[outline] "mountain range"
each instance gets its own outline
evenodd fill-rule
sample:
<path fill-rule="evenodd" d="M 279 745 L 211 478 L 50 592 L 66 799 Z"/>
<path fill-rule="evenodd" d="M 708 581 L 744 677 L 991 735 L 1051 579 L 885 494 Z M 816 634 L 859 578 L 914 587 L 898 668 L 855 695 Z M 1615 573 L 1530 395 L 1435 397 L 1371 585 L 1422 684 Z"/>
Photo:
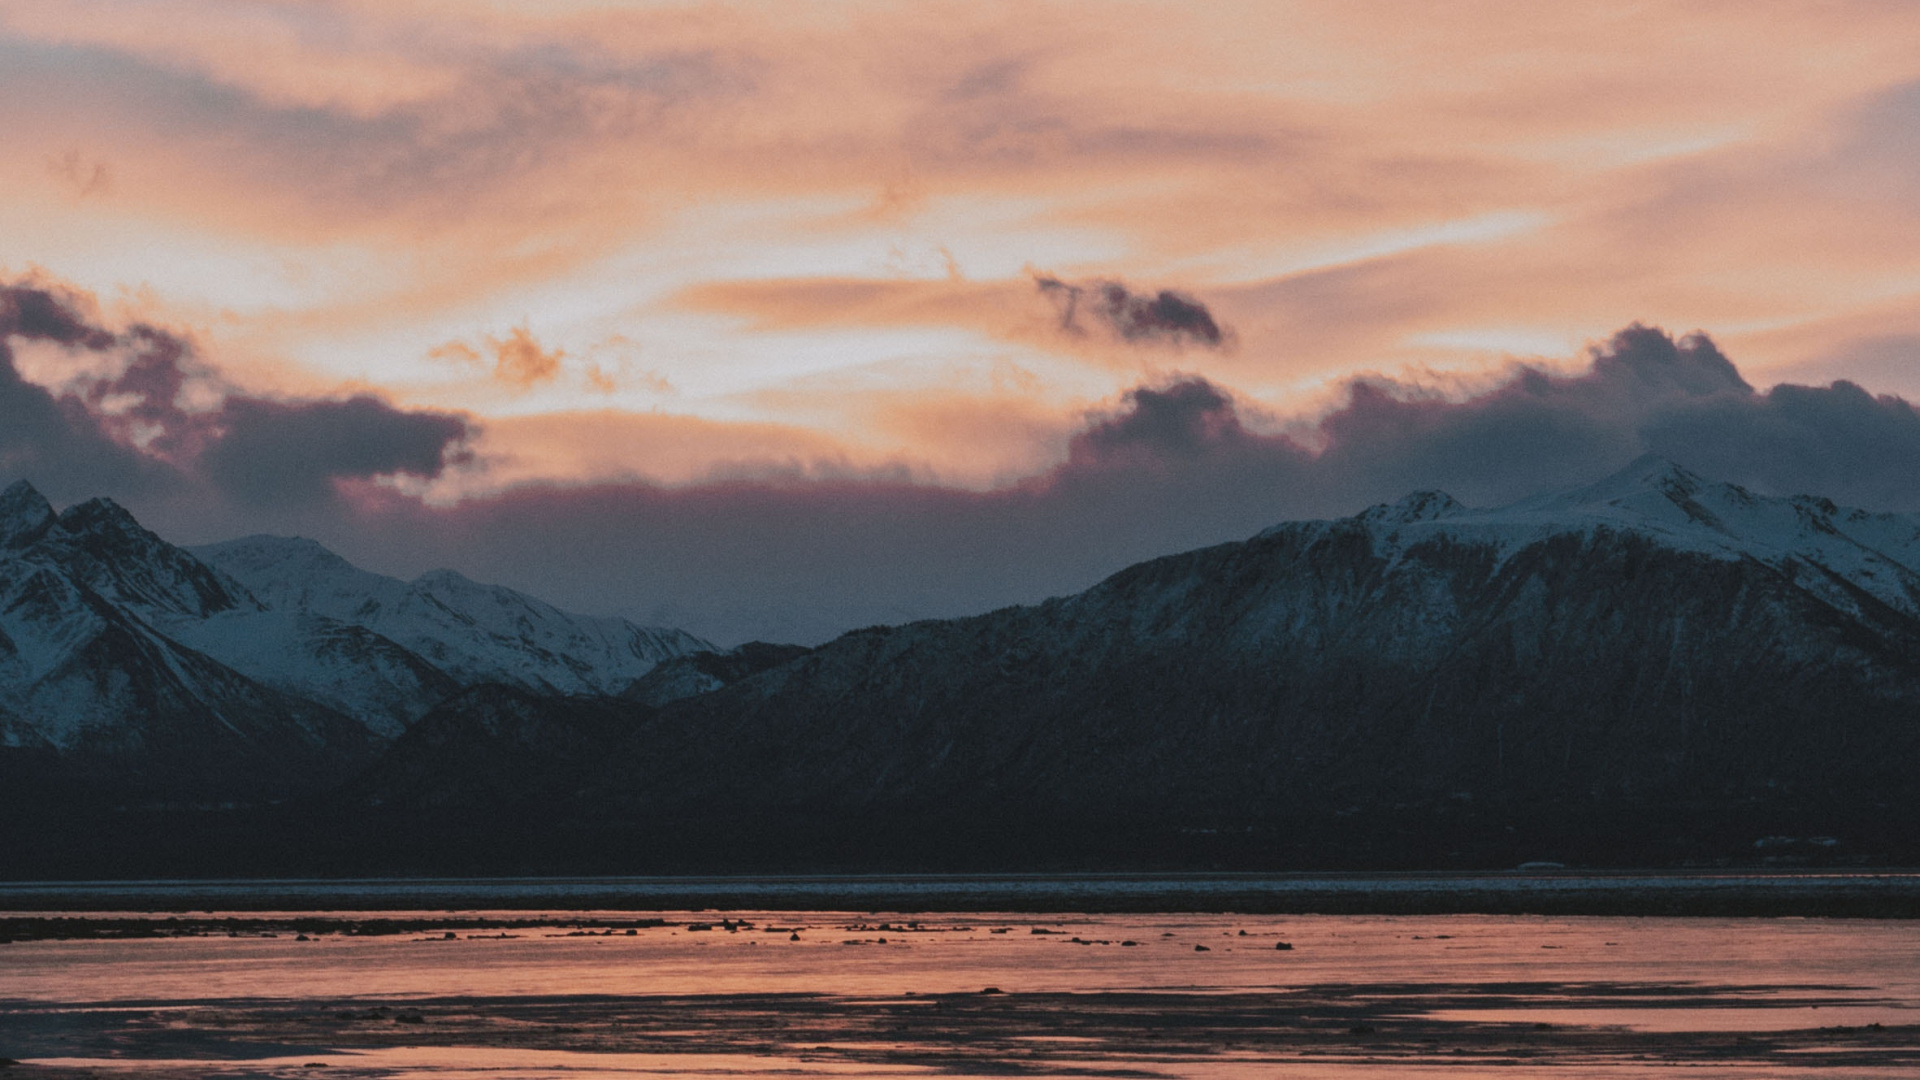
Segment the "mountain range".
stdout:
<path fill-rule="evenodd" d="M 49 774 L 90 779 L 125 796 L 219 800 L 278 797 L 341 782 L 369 764 L 390 741 L 441 701 L 474 684 L 500 684 L 546 694 L 615 692 L 647 673 L 659 660 L 712 647 L 681 631 L 571 614 L 509 589 L 479 585 L 444 569 L 407 582 L 362 571 L 310 540 L 258 536 L 191 550 L 166 543 L 109 500 L 95 499 L 57 513 L 27 482 L 0 491 L 0 768 L 28 787 L 43 786 Z"/>
<path fill-rule="evenodd" d="M 1284 523 L 1248 539 L 1136 564 L 1082 593 L 972 617 L 857 630 L 815 649 L 757 645 L 722 652 L 669 632 L 613 631 L 611 654 L 667 644 L 621 668 L 589 629 L 511 637 L 523 647 L 473 668 L 449 624 L 500 631 L 514 602 L 482 588 L 368 578 L 309 543 L 258 538 L 139 562 L 138 574 L 89 569 L 64 537 L 106 510 L 75 508 L 9 548 L 12 568 L 67 560 L 63 578 L 174 633 L 165 640 L 230 665 L 282 702 L 323 702 L 305 729 L 327 734 L 325 716 L 354 716 L 370 742 L 310 806 L 308 839 L 344 858 L 450 870 L 819 867 L 1467 866 L 1531 858 L 1631 864 L 1794 858 L 1887 861 L 1920 856 L 1920 516 L 1847 510 L 1818 497 L 1766 497 L 1650 457 L 1592 485 L 1483 510 L 1428 491 L 1339 520 Z M 281 678 L 212 630 L 233 609 L 263 625 L 307 619 L 383 642 L 366 666 L 395 689 L 352 697 L 303 660 Z M 318 638 L 260 633 L 259 655 L 307 657 Z M 457 599 L 472 620 L 435 621 Z M 369 837 L 415 837 L 397 848 Z"/>

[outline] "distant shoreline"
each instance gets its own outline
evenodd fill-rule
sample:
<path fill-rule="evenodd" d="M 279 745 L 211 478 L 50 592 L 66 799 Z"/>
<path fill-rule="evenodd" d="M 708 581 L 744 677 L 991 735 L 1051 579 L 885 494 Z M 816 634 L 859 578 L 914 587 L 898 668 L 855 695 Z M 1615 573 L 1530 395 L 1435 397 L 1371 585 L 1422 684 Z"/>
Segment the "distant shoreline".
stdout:
<path fill-rule="evenodd" d="M 290 879 L 0 883 L 0 912 L 48 914 L 118 913 L 531 912 L 805 911 L 1074 913 L 1225 912 L 1260 914 L 1431 915 L 1440 914 L 1920 918 L 1920 870 L 1635 872 L 1627 871 L 1531 870 L 1475 873 L 958 875 L 532 878 L 295 880 Z"/>

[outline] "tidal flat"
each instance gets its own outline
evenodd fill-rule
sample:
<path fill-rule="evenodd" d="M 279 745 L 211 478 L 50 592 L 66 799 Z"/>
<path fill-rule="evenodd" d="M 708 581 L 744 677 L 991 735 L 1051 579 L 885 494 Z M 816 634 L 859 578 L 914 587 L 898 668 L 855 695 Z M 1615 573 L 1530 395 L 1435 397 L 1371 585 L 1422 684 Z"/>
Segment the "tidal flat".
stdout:
<path fill-rule="evenodd" d="M 1029 914 L 748 911 L 479 911 L 17 912 L 0 922 L 0 1051 L 12 1076 L 62 1078 L 741 1076 L 1352 1077 L 1389 1075 L 1642 1077 L 1911 1076 L 1920 1070 L 1920 924 L 1909 920 L 1492 915 Z"/>

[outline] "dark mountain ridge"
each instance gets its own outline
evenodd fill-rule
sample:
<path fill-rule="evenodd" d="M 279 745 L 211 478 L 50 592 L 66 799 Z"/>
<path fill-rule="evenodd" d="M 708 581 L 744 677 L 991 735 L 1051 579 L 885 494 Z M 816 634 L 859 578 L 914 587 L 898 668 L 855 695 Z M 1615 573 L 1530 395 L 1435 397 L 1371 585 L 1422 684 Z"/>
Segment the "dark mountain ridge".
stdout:
<path fill-rule="evenodd" d="M 1920 519 L 1845 511 L 1817 499 L 1768 499 L 1649 460 L 1595 486 L 1492 511 L 1474 511 L 1432 492 L 1340 521 L 1285 524 L 1251 539 L 1141 563 L 1078 595 L 973 617 L 859 631 L 768 669 L 652 708 L 464 698 L 430 715 L 354 788 L 355 796 L 413 812 L 485 818 L 491 808 L 587 832 L 613 823 L 740 844 L 761 829 L 803 822 L 853 864 L 870 856 L 858 836 L 892 835 L 890 858 L 943 837 L 990 851 L 999 835 L 1012 862 L 1082 851 L 1090 858 L 1172 857 L 1241 836 L 1249 858 L 1280 864 L 1438 865 L 1514 855 L 1636 862 L 1748 855 L 1767 833 L 1790 830 L 1824 852 L 1883 856 L 1920 817 Z M 541 711 L 542 738 L 516 742 L 522 772 L 472 783 L 444 748 L 494 742 L 531 708 Z"/>
<path fill-rule="evenodd" d="M 1285 523 L 1249 539 L 1139 563 L 1076 595 L 974 616 L 855 631 L 812 651 L 760 645 L 670 658 L 614 697 L 473 685 L 429 710 L 357 779 L 286 814 L 251 819 L 210 864 L 279 872 L 631 872 L 692 870 L 1485 867 L 1539 858 L 1606 866 L 1792 860 L 1877 864 L 1920 858 L 1920 516 L 1847 511 L 1819 498 L 1765 498 L 1650 458 L 1594 485 L 1482 511 L 1429 491 L 1340 520 Z"/>

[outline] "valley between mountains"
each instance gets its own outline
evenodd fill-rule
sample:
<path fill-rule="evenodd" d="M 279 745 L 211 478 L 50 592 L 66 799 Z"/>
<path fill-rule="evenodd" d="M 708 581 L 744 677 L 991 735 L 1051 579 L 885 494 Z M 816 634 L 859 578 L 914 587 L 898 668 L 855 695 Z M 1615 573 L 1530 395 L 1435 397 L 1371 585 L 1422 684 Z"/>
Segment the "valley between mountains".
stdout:
<path fill-rule="evenodd" d="M 25 484 L 0 495 L 0 746 L 11 873 L 139 873 L 144 860 L 206 872 L 624 872 L 739 869 L 1394 868 L 1497 866 L 1535 858 L 1595 865 L 1912 862 L 1920 850 L 1920 516 L 1852 511 L 1815 496 L 1765 497 L 1649 457 L 1593 485 L 1481 510 L 1429 491 L 1340 520 L 1285 523 L 1249 539 L 1136 564 L 1082 593 L 966 618 L 858 630 L 814 649 L 758 643 L 722 650 L 680 631 L 580 616 L 442 570 L 407 583 L 358 570 L 310 541 L 257 537 L 187 551 L 167 544 L 100 499 L 57 514 Z"/>

